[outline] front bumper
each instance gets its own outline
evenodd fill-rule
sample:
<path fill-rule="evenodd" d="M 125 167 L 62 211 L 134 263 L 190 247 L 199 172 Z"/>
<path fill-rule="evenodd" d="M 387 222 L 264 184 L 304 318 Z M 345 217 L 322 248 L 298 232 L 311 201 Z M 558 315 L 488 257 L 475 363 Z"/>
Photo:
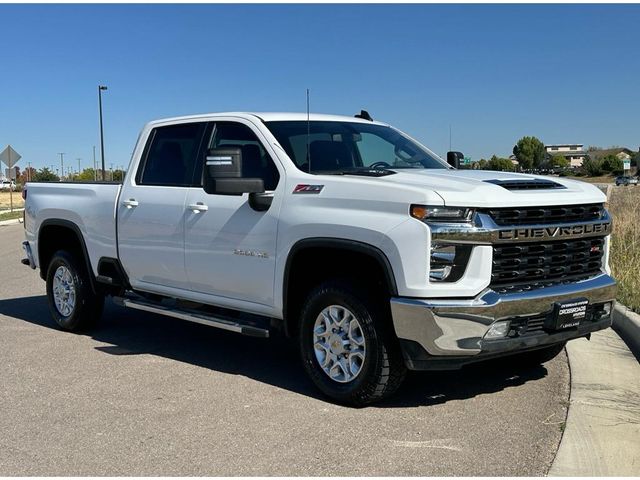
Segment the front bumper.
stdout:
<path fill-rule="evenodd" d="M 552 314 L 555 303 L 581 298 L 586 298 L 593 309 L 614 302 L 617 283 L 608 275 L 603 273 L 595 277 L 581 281 L 511 294 L 499 294 L 489 288 L 474 299 L 422 299 L 398 297 L 391 299 L 391 309 L 395 331 L 399 339 L 407 367 L 413 370 L 458 368 L 467 363 L 533 349 L 587 335 L 592 332 L 606 328 L 611 324 L 610 314 L 585 320 L 577 327 L 556 331 L 540 329 L 499 339 L 485 340 L 485 335 L 494 322 L 505 320 L 524 325 Z"/>

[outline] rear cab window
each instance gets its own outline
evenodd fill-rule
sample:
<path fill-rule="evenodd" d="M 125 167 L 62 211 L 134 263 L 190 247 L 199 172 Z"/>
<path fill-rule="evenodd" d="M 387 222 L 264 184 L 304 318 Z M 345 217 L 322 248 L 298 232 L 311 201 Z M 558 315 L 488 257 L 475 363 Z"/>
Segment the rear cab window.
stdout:
<path fill-rule="evenodd" d="M 143 154 L 143 160 L 140 164 L 136 177 L 136 184 L 141 185 L 178 186 L 184 187 L 193 186 L 194 171 L 198 158 L 205 128 L 207 122 L 198 122 L 164 126 L 153 128 Z"/>

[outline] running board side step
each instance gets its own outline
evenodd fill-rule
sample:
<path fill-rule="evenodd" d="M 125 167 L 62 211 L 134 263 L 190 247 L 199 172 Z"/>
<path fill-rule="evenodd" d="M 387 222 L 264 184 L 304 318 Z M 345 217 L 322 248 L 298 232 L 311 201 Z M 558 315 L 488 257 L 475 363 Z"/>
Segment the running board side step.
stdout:
<path fill-rule="evenodd" d="M 172 308 L 136 299 L 120 297 L 113 297 L 114 302 L 119 305 L 125 307 L 158 314 L 201 324 L 254 337 L 269 338 L 269 330 L 262 328 L 243 324 L 238 322 L 233 319 L 217 317 L 191 311 L 182 310 L 177 308 Z"/>

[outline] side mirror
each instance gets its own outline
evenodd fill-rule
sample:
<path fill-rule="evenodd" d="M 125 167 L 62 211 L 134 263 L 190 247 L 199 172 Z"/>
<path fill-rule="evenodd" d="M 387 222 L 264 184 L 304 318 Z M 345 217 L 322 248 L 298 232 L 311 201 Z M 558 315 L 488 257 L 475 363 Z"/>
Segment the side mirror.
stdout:
<path fill-rule="evenodd" d="M 449 151 L 447 154 L 447 163 L 457 169 L 459 168 L 460 162 L 464 157 L 464 156 L 461 152 L 453 151 Z"/>
<path fill-rule="evenodd" d="M 222 147 L 208 150 L 206 155 L 204 172 L 203 177 L 203 187 L 206 193 L 212 194 L 231 195 L 241 195 L 244 193 L 262 193 L 265 191 L 264 186 L 264 181 L 259 178 L 242 178 L 242 150 L 238 147 Z"/>

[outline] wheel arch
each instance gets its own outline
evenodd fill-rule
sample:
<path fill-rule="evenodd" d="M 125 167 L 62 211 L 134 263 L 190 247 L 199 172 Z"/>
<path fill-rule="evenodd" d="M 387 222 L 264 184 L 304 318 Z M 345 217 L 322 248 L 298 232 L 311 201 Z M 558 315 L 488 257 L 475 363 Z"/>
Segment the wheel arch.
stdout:
<path fill-rule="evenodd" d="M 288 254 L 284 269 L 282 297 L 284 330 L 287 336 L 292 336 L 296 334 L 298 320 L 296 316 L 302 304 L 303 296 L 311 287 L 324 279 L 327 280 L 335 277 L 314 271 L 305 273 L 303 282 L 293 278 L 300 272 L 309 268 L 313 269 L 321 264 L 324 267 L 338 266 L 337 275 L 343 274 L 348 264 L 360 266 L 367 273 L 375 276 L 367 277 L 367 281 L 378 280 L 385 293 L 391 296 L 397 296 L 398 292 L 394 273 L 389 260 L 383 251 L 377 247 L 363 242 L 353 240 L 321 237 L 315 237 L 299 240 L 293 245 Z"/>
<path fill-rule="evenodd" d="M 80 254 L 83 258 L 88 274 L 92 292 L 97 294 L 97 288 L 96 281 L 91 264 L 83 234 L 78 226 L 74 223 L 68 220 L 58 219 L 48 219 L 43 221 L 38 230 L 38 262 L 40 266 L 40 277 L 45 281 L 50 259 L 57 250 L 64 249 L 71 252 Z"/>

